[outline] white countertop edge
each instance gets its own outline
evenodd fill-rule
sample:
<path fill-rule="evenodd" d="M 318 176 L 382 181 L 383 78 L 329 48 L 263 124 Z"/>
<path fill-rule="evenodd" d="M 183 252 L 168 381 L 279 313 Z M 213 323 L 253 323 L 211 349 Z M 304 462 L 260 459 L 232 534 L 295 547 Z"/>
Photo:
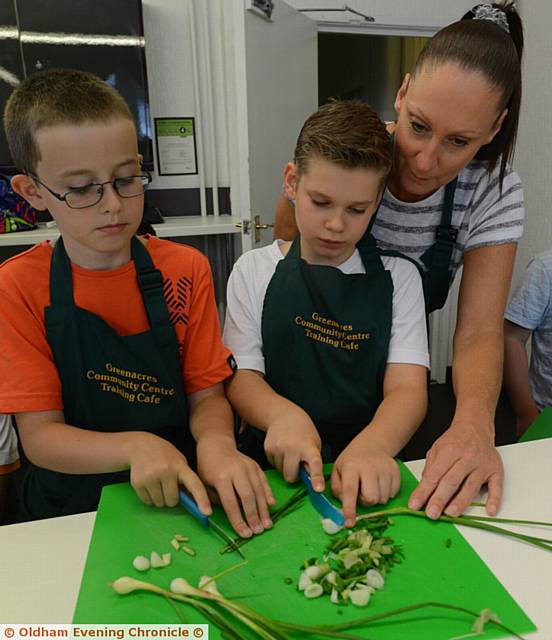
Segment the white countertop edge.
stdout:
<path fill-rule="evenodd" d="M 95 512 L 78 515 L 0 527 L 0 621 L 14 623 L 69 623 L 72 618 L 94 523 Z M 462 534 L 538 627 L 540 631 L 525 636 L 533 640 L 550 640 L 552 636 L 552 608 L 549 603 L 552 589 L 552 555 L 515 541 L 498 540 L 496 535 L 464 527 L 458 527 Z M 507 471 L 501 516 L 552 521 L 551 481 L 548 472 L 552 455 L 552 439 L 499 447 Z M 407 462 L 407 467 L 419 478 L 423 469 L 424 461 Z M 550 528 L 542 535 L 549 538 Z"/>

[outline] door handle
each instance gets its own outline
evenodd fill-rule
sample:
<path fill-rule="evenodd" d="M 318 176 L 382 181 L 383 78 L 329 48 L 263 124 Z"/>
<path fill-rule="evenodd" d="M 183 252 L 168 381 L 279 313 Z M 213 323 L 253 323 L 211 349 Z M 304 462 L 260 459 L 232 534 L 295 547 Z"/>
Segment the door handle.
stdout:
<path fill-rule="evenodd" d="M 254 223 L 252 225 L 250 220 L 244 220 L 243 223 L 235 223 L 235 228 L 243 228 L 243 233 L 247 235 L 249 233 L 249 229 L 253 227 L 255 236 L 255 241 L 256 243 L 260 242 L 260 231 L 275 227 L 273 223 L 262 223 L 261 220 L 260 215 L 256 215 L 254 218 Z"/>

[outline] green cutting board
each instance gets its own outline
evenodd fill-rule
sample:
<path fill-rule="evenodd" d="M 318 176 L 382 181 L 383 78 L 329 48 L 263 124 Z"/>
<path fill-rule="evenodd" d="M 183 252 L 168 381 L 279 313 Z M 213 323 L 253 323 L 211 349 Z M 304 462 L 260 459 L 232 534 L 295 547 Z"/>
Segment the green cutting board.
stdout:
<path fill-rule="evenodd" d="M 524 434 L 520 437 L 519 442 L 528 442 L 552 437 L 552 408 L 544 408 L 535 421 Z"/>
<path fill-rule="evenodd" d="M 386 587 L 373 595 L 368 606 L 362 609 L 332 605 L 327 597 L 308 601 L 295 587 L 303 560 L 313 556 L 320 557 L 329 537 L 321 529 L 319 517 L 306 499 L 301 506 L 278 522 L 273 529 L 258 536 L 242 547 L 249 564 L 221 578 L 217 583 L 221 592 L 270 617 L 303 624 L 336 624 L 411 604 L 432 601 L 455 604 L 478 612 L 490 607 L 507 626 L 519 633 L 535 630 L 534 625 L 452 524 L 398 515 L 386 532 L 403 548 L 405 559 L 386 576 Z M 220 555 L 222 543 L 213 531 L 204 529 L 182 508 L 158 509 L 141 504 L 129 484 L 107 486 L 102 493 L 73 621 L 77 623 L 180 623 L 179 617 L 168 601 L 151 593 L 141 592 L 119 597 L 108 584 L 124 574 L 167 588 L 174 577 L 183 577 L 196 586 L 201 575 L 213 575 L 242 560 L 236 553 Z M 443 640 L 469 633 L 473 620 L 464 614 L 433 609 L 397 617 L 393 623 L 387 622 L 350 631 L 356 635 L 376 640 Z M 140 573 L 133 568 L 132 561 L 136 555 L 149 555 L 152 550 L 173 553 L 171 566 Z M 389 506 L 404 505 L 417 482 L 411 473 L 401 465 L 402 482 L 400 493 Z M 269 472 L 269 480 L 280 505 L 298 488 L 286 484 L 275 472 Z M 181 551 L 175 552 L 170 543 L 175 534 L 187 535 L 197 555 L 193 558 Z M 206 623 L 194 609 L 181 605 L 186 623 Z M 507 635 L 489 626 L 482 638 L 499 638 Z M 232 534 L 222 511 L 218 510 L 214 519 Z M 500 540 L 500 544 L 508 545 L 507 553 L 514 553 L 517 542 Z M 211 624 L 210 640 L 222 638 Z M 286 584 L 286 578 L 293 578 L 293 584 Z"/>

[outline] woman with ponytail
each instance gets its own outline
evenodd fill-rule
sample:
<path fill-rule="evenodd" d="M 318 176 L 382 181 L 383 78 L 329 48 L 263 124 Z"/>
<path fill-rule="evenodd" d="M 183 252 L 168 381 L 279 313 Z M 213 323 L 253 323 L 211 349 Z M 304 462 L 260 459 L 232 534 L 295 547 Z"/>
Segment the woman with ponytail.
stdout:
<path fill-rule="evenodd" d="M 425 507 L 428 516 L 437 518 L 443 511 L 451 516 L 463 512 L 484 485 L 488 485 L 487 512 L 496 515 L 502 498 L 503 465 L 494 445 L 494 416 L 501 383 L 503 353 L 503 320 L 517 245 L 523 230 L 523 195 L 519 177 L 510 167 L 517 132 L 521 97 L 522 22 L 512 3 L 478 4 L 459 21 L 442 29 L 430 40 L 398 90 L 395 103 L 397 122 L 391 125 L 394 136 L 393 168 L 371 231 L 383 252 L 400 253 L 416 261 L 422 270 L 428 312 L 443 306 L 457 268 L 463 266 L 453 347 L 452 377 L 457 407 L 451 424 L 429 449 L 422 480 L 410 498 L 409 506 L 415 509 Z M 275 237 L 289 239 L 295 235 L 292 204 L 283 193 L 277 209 Z"/>

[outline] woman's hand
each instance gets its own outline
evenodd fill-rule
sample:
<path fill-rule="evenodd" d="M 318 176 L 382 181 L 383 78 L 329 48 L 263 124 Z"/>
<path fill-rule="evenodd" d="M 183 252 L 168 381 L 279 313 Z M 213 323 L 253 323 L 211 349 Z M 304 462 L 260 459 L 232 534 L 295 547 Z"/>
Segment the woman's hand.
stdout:
<path fill-rule="evenodd" d="M 492 424 L 483 429 L 481 424 L 469 423 L 461 424 L 455 420 L 448 430 L 437 440 L 429 451 L 420 483 L 409 499 L 409 508 L 417 510 L 426 505 L 425 510 L 430 518 L 437 519 L 443 512 L 451 516 L 457 516 L 465 510 L 478 494 L 485 483 L 488 489 L 487 512 L 493 517 L 498 511 L 501 502 L 504 474 L 502 460 L 489 435 L 494 431 Z"/>

